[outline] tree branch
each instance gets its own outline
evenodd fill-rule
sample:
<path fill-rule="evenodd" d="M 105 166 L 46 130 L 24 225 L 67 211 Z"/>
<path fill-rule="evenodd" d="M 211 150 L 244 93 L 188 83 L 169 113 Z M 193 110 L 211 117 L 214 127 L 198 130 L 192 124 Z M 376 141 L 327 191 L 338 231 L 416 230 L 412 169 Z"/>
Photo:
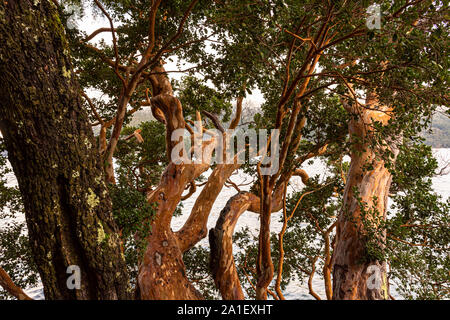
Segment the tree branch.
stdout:
<path fill-rule="evenodd" d="M 34 300 L 28 296 L 21 288 L 15 285 L 9 276 L 6 272 L 1 266 L 0 269 L 0 284 L 6 291 L 19 300 Z"/>

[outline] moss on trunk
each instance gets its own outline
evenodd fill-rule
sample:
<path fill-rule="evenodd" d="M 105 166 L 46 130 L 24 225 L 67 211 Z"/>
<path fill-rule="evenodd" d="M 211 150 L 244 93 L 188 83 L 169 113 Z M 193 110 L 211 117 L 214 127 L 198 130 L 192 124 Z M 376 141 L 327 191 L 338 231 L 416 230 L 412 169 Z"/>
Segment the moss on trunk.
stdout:
<path fill-rule="evenodd" d="M 16 175 L 24 203 L 25 213 L 33 255 L 42 280 L 46 299 L 122 299 L 128 297 L 128 284 L 124 259 L 121 253 L 118 233 L 112 217 L 110 201 L 92 131 L 79 97 L 79 87 L 71 69 L 68 47 L 56 7 L 52 1 L 11 0 L 0 2 L 0 69 L 3 84 L 0 88 L 0 128 L 6 143 L 9 159 Z M 66 282 L 69 276 L 66 272 L 68 265 L 78 265 L 81 270 L 81 290 L 68 290 Z"/>

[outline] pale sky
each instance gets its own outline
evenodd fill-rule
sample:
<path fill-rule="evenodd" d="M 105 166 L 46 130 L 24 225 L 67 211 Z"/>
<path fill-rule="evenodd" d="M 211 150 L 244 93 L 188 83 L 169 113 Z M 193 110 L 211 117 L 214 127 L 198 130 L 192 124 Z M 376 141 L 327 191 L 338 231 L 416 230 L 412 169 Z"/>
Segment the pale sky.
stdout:
<path fill-rule="evenodd" d="M 84 31 L 89 35 L 90 34 L 99 28 L 105 27 L 109 27 L 109 21 L 105 17 L 101 16 L 94 16 L 91 10 L 87 8 L 85 14 L 84 18 L 81 20 L 77 20 L 76 23 L 79 28 Z M 186 62 L 182 63 L 180 68 L 177 65 L 177 59 L 173 57 L 173 62 L 167 60 L 165 66 L 166 71 L 175 71 L 182 70 L 195 66 Z M 259 105 L 265 101 L 259 89 L 255 89 L 257 90 L 252 90 L 252 95 L 247 95 L 245 99 L 252 102 L 254 105 Z M 107 43 L 112 44 L 112 37 L 111 33 L 101 33 L 89 42 L 94 45 L 102 39 Z M 169 78 L 172 79 L 181 80 L 182 77 L 186 75 L 186 73 L 169 73 Z M 98 98 L 100 94 L 92 90 L 88 93 L 93 96 Z M 212 87 L 211 82 L 206 84 Z M 116 23 L 113 27 L 117 27 Z"/>

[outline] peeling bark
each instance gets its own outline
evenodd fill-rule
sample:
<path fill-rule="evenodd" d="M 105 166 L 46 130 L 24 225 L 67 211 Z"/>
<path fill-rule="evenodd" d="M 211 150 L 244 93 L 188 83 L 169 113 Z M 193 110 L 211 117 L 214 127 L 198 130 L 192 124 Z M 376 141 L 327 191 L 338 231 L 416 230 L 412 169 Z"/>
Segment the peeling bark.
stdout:
<path fill-rule="evenodd" d="M 391 117 L 392 110 L 388 107 L 379 105 L 374 95 L 369 94 L 366 102 L 367 108 L 357 105 L 350 111 L 357 115 L 349 122 L 349 133 L 353 143 L 353 148 L 351 154 L 351 164 L 344 193 L 344 203 L 337 222 L 336 231 L 336 246 L 332 256 L 333 274 L 333 299 L 372 300 L 389 299 L 389 287 L 386 275 L 386 262 L 377 260 L 368 256 L 367 249 L 366 229 L 363 224 L 363 212 L 353 190 L 358 190 L 358 196 L 367 208 L 375 210 L 377 217 L 369 218 L 371 227 L 377 229 L 377 219 L 385 220 L 386 216 L 387 202 L 392 176 L 384 162 L 378 154 L 383 150 L 376 150 L 371 146 L 372 136 L 371 124 L 375 121 L 381 121 L 385 126 Z M 390 150 L 394 156 L 392 160 L 394 164 L 398 153 L 397 142 L 393 140 L 388 142 Z M 378 281 L 379 285 L 372 289 L 369 283 L 375 283 L 369 278 L 375 275 L 375 267 L 380 271 Z M 378 235 L 381 248 L 385 234 L 381 231 Z M 368 164 L 372 165 L 371 169 L 367 169 Z M 378 201 L 374 201 L 374 197 L 378 198 Z"/>
<path fill-rule="evenodd" d="M 194 299 L 201 299 L 201 295 L 197 291 L 191 284 L 187 278 L 180 248 L 177 240 L 173 232 L 170 227 L 171 218 L 180 200 L 185 185 L 194 177 L 183 174 L 191 169 L 183 165 L 175 165 L 171 163 L 163 175 L 159 186 L 149 196 L 149 202 L 156 202 L 158 206 L 155 220 L 152 223 L 152 229 L 151 233 L 147 238 L 147 247 L 140 267 L 138 281 L 142 299 L 160 300 L 185 299 L 191 300 Z"/>
<path fill-rule="evenodd" d="M 213 171 L 198 197 L 195 202 L 188 219 L 180 230 L 176 234 L 180 248 L 184 253 L 201 240 L 207 236 L 207 221 L 213 205 L 214 204 L 226 181 L 236 169 L 240 167 L 240 164 L 219 164 Z"/>
<path fill-rule="evenodd" d="M 207 236 L 207 225 L 208 219 L 211 209 L 223 187 L 234 171 L 238 169 L 241 165 L 237 160 L 230 164 L 218 164 L 209 177 L 199 196 L 195 202 L 188 219 L 180 230 L 176 234 L 182 252 L 185 252 L 192 248 L 194 245 Z M 239 97 L 237 100 L 235 115 L 230 124 L 229 129 L 235 129 L 239 123 L 241 118 L 243 97 Z M 227 135 L 222 131 L 225 141 L 228 139 Z"/>
<path fill-rule="evenodd" d="M 151 77 L 154 95 L 151 99 L 153 114 L 157 113 L 166 126 L 166 148 L 169 159 L 169 164 L 162 176 L 158 187 L 147 195 L 148 203 L 157 203 L 157 213 L 152 225 L 152 232 L 147 238 L 147 246 L 140 267 L 138 281 L 140 292 L 142 299 L 202 299 L 201 295 L 187 279 L 184 263 L 182 257 L 183 251 L 179 241 L 170 226 L 173 213 L 181 199 L 186 186 L 201 174 L 209 168 L 212 154 L 217 142 L 213 139 L 202 144 L 204 158 L 202 163 L 196 164 L 176 164 L 170 160 L 171 151 L 179 141 L 171 141 L 172 131 L 185 128 L 185 122 L 180 101 L 173 95 L 172 88 L 161 65 L 155 69 L 159 74 Z"/>
<path fill-rule="evenodd" d="M 232 252 L 232 237 L 237 221 L 242 214 L 251 207 L 259 204 L 259 197 L 248 192 L 239 193 L 229 199 L 226 205 L 220 214 L 215 227 L 209 231 L 210 255 L 210 269 L 216 285 L 220 292 L 224 300 L 244 300 L 244 295 L 236 268 Z"/>

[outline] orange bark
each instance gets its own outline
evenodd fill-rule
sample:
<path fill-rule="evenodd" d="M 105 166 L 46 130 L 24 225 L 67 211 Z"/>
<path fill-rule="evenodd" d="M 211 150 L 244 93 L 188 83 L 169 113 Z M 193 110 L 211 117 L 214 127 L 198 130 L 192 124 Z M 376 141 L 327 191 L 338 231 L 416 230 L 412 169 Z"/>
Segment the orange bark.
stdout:
<path fill-rule="evenodd" d="M 0 267 L 0 286 L 1 286 L 8 292 L 19 300 L 34 300 L 28 296 L 21 288 L 14 284 L 14 283 L 4 269 Z"/>
<path fill-rule="evenodd" d="M 233 247 L 232 237 L 236 224 L 240 216 L 253 205 L 254 207 L 259 201 L 259 197 L 249 192 L 240 193 L 230 198 L 225 207 L 221 212 L 216 224 L 215 228 L 211 229 L 209 233 L 209 239 L 211 251 L 210 267 L 216 286 L 219 290 L 224 300 L 244 300 L 244 295 L 237 272 L 232 252 L 232 245 Z"/>
<path fill-rule="evenodd" d="M 203 188 L 199 196 L 196 200 L 192 209 L 189 217 L 181 229 L 176 234 L 177 239 L 180 246 L 181 251 L 184 252 L 188 250 L 201 240 L 207 236 L 207 221 L 213 205 L 222 189 L 226 181 L 231 175 L 241 164 L 219 164 L 213 171 L 206 184 Z"/>
<path fill-rule="evenodd" d="M 391 117 L 392 110 L 388 107 L 379 105 L 374 95 L 369 93 L 366 103 L 367 108 L 358 104 L 351 108 L 347 106 L 348 110 L 356 116 L 349 122 L 349 133 L 353 143 L 351 155 L 351 164 L 347 178 L 343 207 L 338 218 L 336 230 L 336 246 L 332 256 L 333 274 L 333 299 L 389 299 L 389 287 L 386 276 L 386 263 L 369 257 L 367 253 L 367 222 L 371 229 L 376 229 L 380 221 L 385 219 L 389 189 L 391 184 L 392 176 L 386 167 L 385 162 L 380 156 L 381 148 L 373 147 L 373 133 L 372 124 L 377 120 L 385 126 Z M 379 272 L 379 285 L 374 288 L 369 285 L 370 277 L 374 274 L 370 266 L 375 266 Z M 393 162 L 398 154 L 395 138 L 386 139 L 390 150 L 394 155 Z M 361 207 L 361 203 L 375 214 L 364 221 L 364 213 Z M 385 235 L 381 230 L 377 237 L 381 240 L 385 239 Z M 382 248 L 382 241 L 378 244 Z M 358 190 L 358 195 L 353 191 Z"/>
<path fill-rule="evenodd" d="M 185 187 L 209 167 L 208 158 L 203 164 L 176 164 L 170 162 L 161 179 L 159 186 L 148 195 L 148 202 L 158 204 L 156 216 L 152 224 L 152 232 L 147 238 L 148 244 L 140 268 L 138 280 L 142 299 L 200 299 L 201 295 L 195 289 L 187 279 L 179 243 L 170 226 L 173 213 L 181 199 Z M 152 98 L 152 104 L 163 111 L 166 120 L 167 132 L 167 148 L 169 156 L 175 142 L 170 140 L 172 131 L 185 127 L 180 101 L 169 94 L 164 93 Z M 210 140 L 205 146 L 206 154 L 211 155 L 215 142 Z"/>
<path fill-rule="evenodd" d="M 246 211 L 251 211 L 256 213 L 260 213 L 260 198 L 255 194 L 248 192 L 241 192 L 230 198 L 221 213 L 215 227 L 209 231 L 209 239 L 211 251 L 210 262 L 210 268 L 216 285 L 224 300 L 243 300 L 244 296 L 236 268 L 232 250 L 233 242 L 232 238 L 236 224 L 240 216 Z M 282 205 L 282 199 L 285 183 L 275 190 L 274 201 L 270 212 L 275 212 L 281 209 Z"/>
<path fill-rule="evenodd" d="M 176 233 L 171 230 L 170 226 L 173 213 L 182 198 L 182 194 L 186 187 L 210 167 L 213 151 L 218 142 L 214 139 L 199 143 L 203 151 L 203 158 L 201 163 L 184 164 L 186 163 L 175 164 L 170 158 L 171 153 L 177 141 L 171 141 L 171 135 L 175 130 L 185 128 L 186 124 L 184 118 L 180 101 L 173 96 L 172 88 L 161 65 L 154 69 L 155 74 L 150 77 L 153 88 L 153 98 L 150 99 L 153 113 L 157 119 L 166 125 L 166 139 L 169 164 L 162 176 L 160 183 L 157 188 L 147 195 L 148 202 L 158 204 L 156 216 L 152 224 L 152 232 L 147 238 L 147 247 L 140 267 L 138 281 L 140 294 L 142 299 L 202 299 L 201 294 L 195 289 L 187 278 L 182 257 L 183 253 L 191 248 L 199 241 L 206 236 L 206 224 L 213 204 L 227 179 L 240 164 L 228 164 L 218 165 L 209 178 L 194 206 L 188 219 L 183 227 Z M 197 117 L 201 120 L 199 112 Z M 189 153 L 184 150 L 185 154 Z"/>

